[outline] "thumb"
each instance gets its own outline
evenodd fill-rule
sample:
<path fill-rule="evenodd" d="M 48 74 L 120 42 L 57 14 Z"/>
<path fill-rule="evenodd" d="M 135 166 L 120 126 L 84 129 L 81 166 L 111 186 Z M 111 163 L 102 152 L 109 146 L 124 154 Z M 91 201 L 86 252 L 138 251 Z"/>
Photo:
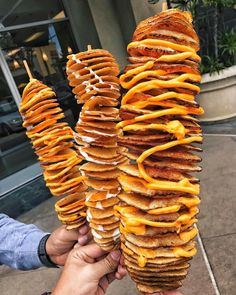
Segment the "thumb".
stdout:
<path fill-rule="evenodd" d="M 121 252 L 117 250 L 115 251 L 113 251 L 106 256 L 105 258 L 94 264 L 92 266 L 96 275 L 97 279 L 99 279 L 103 277 L 105 275 L 109 273 L 114 272 L 117 268 L 119 264 L 119 261 L 121 256 Z"/>

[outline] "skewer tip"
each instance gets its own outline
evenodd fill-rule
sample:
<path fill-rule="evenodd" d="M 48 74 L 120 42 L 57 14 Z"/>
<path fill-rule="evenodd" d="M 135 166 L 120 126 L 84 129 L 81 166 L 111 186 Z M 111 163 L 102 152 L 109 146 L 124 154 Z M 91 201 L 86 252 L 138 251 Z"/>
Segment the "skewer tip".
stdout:
<path fill-rule="evenodd" d="M 27 61 L 25 60 L 23 60 L 23 63 L 25 67 L 27 73 L 29 77 L 29 80 L 32 80 L 33 78 L 32 74 L 28 65 Z"/>
<path fill-rule="evenodd" d="M 89 44 L 88 46 L 87 44 L 87 49 L 88 51 L 92 50 L 92 46 Z"/>
<path fill-rule="evenodd" d="M 168 10 L 168 6 L 166 1 L 165 0 L 162 4 L 162 11 L 164 11 Z"/>

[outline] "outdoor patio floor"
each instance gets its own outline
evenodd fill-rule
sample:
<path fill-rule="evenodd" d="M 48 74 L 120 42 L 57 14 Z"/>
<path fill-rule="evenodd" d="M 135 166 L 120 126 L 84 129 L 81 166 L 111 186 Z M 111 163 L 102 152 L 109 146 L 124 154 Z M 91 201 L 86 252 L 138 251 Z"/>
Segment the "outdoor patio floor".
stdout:
<path fill-rule="evenodd" d="M 184 295 L 214 295 L 212 294 L 231 295 L 236 294 L 236 250 L 236 216 L 235 218 L 236 206 L 235 196 L 236 188 L 236 137 L 235 126 L 231 126 L 230 132 L 224 132 L 221 127 L 220 134 L 213 127 L 207 126 L 204 129 L 207 134 L 204 140 L 203 149 L 204 149 L 202 166 L 204 170 L 200 173 L 201 183 L 201 194 L 202 202 L 200 208 L 199 221 L 198 226 L 200 233 L 198 240 L 198 254 L 192 261 L 192 266 L 189 275 L 181 289 Z M 39 295 L 46 291 L 52 290 L 59 276 L 60 270 L 42 268 L 38 270 L 26 272 L 11 270 L 3 265 L 0 269 L 0 291 L 1 295 Z M 53 209 L 55 199 L 53 197 L 20 217 L 19 220 L 28 223 L 33 223 L 46 231 L 56 228 L 59 224 Z M 139 294 L 131 280 L 127 277 L 121 281 L 117 281 L 110 286 L 107 295 L 126 295 Z"/>

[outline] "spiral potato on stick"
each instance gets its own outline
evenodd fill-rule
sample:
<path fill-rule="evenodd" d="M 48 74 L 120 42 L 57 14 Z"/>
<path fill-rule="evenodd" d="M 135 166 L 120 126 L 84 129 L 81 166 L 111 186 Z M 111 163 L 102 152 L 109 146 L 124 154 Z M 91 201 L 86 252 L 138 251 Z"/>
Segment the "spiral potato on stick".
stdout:
<path fill-rule="evenodd" d="M 58 218 L 62 223 L 66 224 L 68 229 L 78 227 L 86 222 L 85 213 L 85 196 L 84 192 L 87 187 L 82 183 L 83 178 L 80 173 L 78 164 L 82 161 L 82 157 L 78 153 L 73 146 L 73 132 L 66 122 L 58 122 L 65 117 L 57 101 L 55 92 L 50 88 L 39 81 L 32 78 L 23 91 L 22 100 L 20 107 L 20 111 L 23 116 L 24 120 L 23 126 L 28 129 L 26 133 L 30 140 L 43 170 L 43 175 L 47 186 L 52 194 L 58 197 L 65 196 L 55 204 L 55 208 L 58 214 Z"/>
<path fill-rule="evenodd" d="M 199 68 L 200 57 L 196 53 L 199 48 L 199 41 L 197 35 L 192 26 L 190 14 L 174 9 L 160 13 L 141 22 L 137 27 L 134 33 L 132 42 L 128 46 L 128 51 L 130 64 L 125 68 L 125 72 L 120 78 L 120 85 L 127 90 L 122 99 L 120 113 L 121 121 L 117 126 L 122 132 L 118 139 L 119 145 L 129 149 L 124 154 L 130 162 L 119 166 L 123 174 L 117 177 L 123 190 L 118 196 L 123 204 L 115 207 L 117 214 L 121 220 L 121 246 L 125 259 L 125 263 L 131 277 L 136 283 L 140 292 L 152 294 L 153 293 L 180 287 L 187 274 L 189 266 L 188 261 L 196 254 L 196 250 L 194 238 L 197 233 L 196 226 L 199 200 L 199 180 L 190 173 L 200 171 L 199 163 L 201 159 L 196 153 L 202 150 L 194 144 L 202 142 L 201 130 L 196 117 L 204 112 L 195 100 L 195 96 L 199 93 L 200 89 L 198 85 L 201 79 Z"/>
<path fill-rule="evenodd" d="M 79 120 L 76 126 L 75 141 L 77 142 L 79 151 L 87 162 L 79 168 L 85 177 L 85 182 L 88 186 L 89 190 L 86 194 L 87 216 L 92 232 L 95 241 L 105 250 L 111 250 L 115 248 L 119 245 L 119 219 L 115 216 L 113 207 L 119 202 L 117 195 L 119 191 L 119 183 L 117 179 L 120 173 L 118 165 L 124 162 L 125 158 L 122 154 L 126 148 L 117 146 L 117 137 L 119 132 L 116 128 L 116 122 L 118 119 L 118 111 L 117 107 L 120 94 L 119 81 L 117 77 L 119 70 L 118 66 L 114 58 L 108 51 L 100 49 L 95 49 L 70 55 L 67 65 L 67 71 L 69 83 L 72 88 L 78 102 L 83 104 Z"/>

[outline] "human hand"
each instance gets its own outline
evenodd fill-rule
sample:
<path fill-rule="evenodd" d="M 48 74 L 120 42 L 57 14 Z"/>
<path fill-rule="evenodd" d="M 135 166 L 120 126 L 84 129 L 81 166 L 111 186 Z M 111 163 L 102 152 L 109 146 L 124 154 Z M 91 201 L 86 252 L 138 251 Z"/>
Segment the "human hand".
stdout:
<path fill-rule="evenodd" d="M 80 245 L 84 245 L 88 243 L 91 238 L 88 225 L 85 225 L 77 229 L 70 230 L 66 230 L 66 226 L 63 225 L 58 228 L 54 231 L 52 233 L 48 239 L 46 243 L 46 251 L 50 258 L 52 262 L 56 264 L 61 266 L 65 264 L 67 257 L 69 253 L 73 248 L 76 243 L 79 243 Z"/>
<path fill-rule="evenodd" d="M 120 251 L 116 250 L 108 254 L 98 246 L 95 244 L 91 244 L 83 247 L 75 247 L 75 249 L 71 251 L 66 262 L 63 272 L 52 294 L 53 295 L 104 295 L 110 283 L 115 279 L 121 279 L 125 276 L 127 272 L 124 266 Z"/>

